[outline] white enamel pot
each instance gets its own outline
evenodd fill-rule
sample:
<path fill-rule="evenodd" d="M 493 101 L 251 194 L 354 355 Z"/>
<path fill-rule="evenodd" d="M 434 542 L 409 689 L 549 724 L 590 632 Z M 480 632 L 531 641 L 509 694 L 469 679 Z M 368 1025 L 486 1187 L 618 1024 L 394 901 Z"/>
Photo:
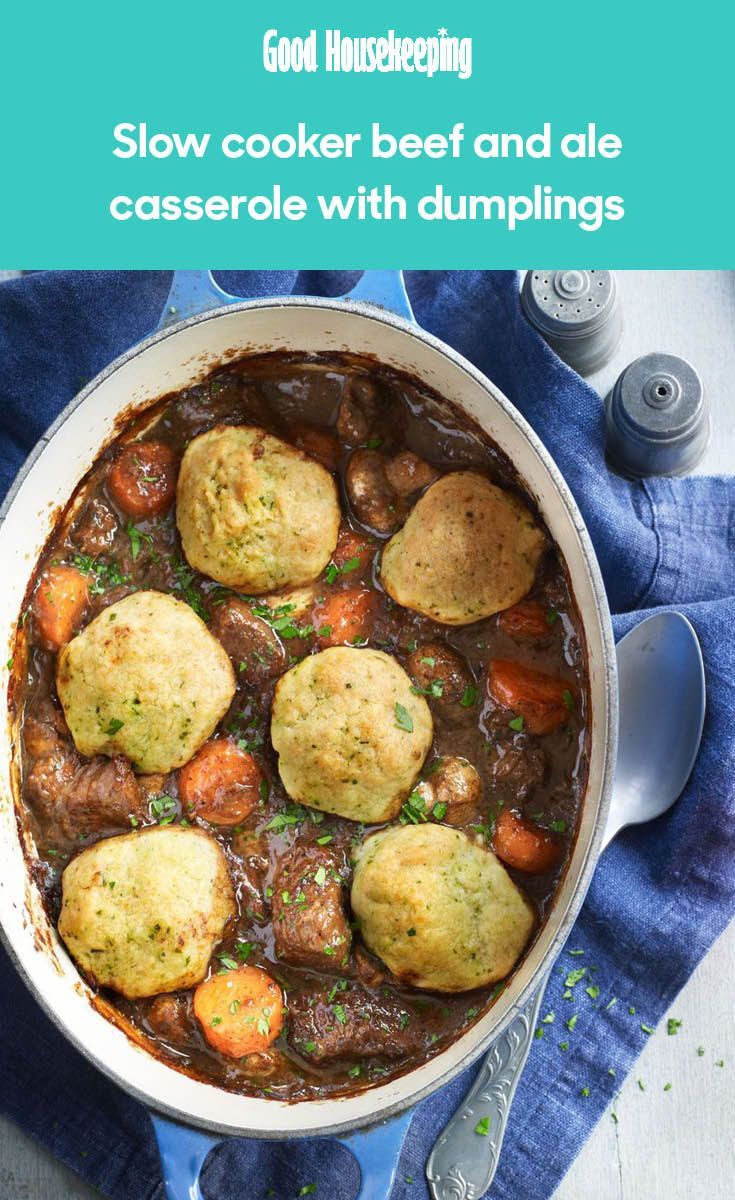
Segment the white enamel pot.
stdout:
<path fill-rule="evenodd" d="M 583 900 L 596 861 L 609 800 L 617 732 L 615 660 L 609 613 L 596 559 L 581 516 L 560 473 L 526 422 L 493 384 L 460 355 L 415 325 L 400 273 L 367 272 L 354 292 L 344 299 L 284 298 L 242 301 L 223 295 L 206 272 L 177 272 L 160 329 L 108 366 L 64 411 L 32 453 L 0 512 L 0 643 L 10 646 L 32 569 L 58 512 L 115 430 L 117 417 L 196 381 L 217 364 L 236 355 L 274 350 L 363 353 L 411 374 L 469 413 L 515 464 L 564 557 L 581 617 L 588 656 L 591 722 L 589 780 L 574 852 L 549 918 L 510 984 L 482 1020 L 431 1061 L 389 1082 L 345 1098 L 290 1103 L 240 1096 L 184 1075 L 139 1046 L 91 1005 L 91 996 L 49 922 L 28 869 L 15 818 L 13 731 L 6 720 L 0 740 L 0 922 L 12 957 L 38 1002 L 80 1052 L 154 1112 L 171 1200 L 197 1197 L 196 1174 L 208 1150 L 225 1134 L 264 1138 L 335 1136 L 346 1142 L 359 1158 L 363 1176 L 361 1200 L 386 1200 L 412 1106 L 462 1071 L 498 1038 L 540 985 L 565 940 Z"/>

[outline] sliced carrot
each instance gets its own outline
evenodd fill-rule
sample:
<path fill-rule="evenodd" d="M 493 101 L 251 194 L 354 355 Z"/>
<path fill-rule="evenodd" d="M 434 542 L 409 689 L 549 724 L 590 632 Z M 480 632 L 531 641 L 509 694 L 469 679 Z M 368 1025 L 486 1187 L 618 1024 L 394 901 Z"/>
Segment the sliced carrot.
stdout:
<path fill-rule="evenodd" d="M 356 586 L 339 589 L 329 593 L 316 605 L 313 615 L 313 623 L 319 645 L 323 648 L 336 645 L 357 644 L 367 639 L 370 635 L 375 608 L 375 594 L 365 587 Z"/>
<path fill-rule="evenodd" d="M 574 707 L 574 695 L 569 681 L 542 672 L 511 660 L 494 660 L 490 662 L 488 678 L 490 694 L 497 703 L 521 716 L 529 732 L 536 734 L 547 734 L 559 728 L 568 720 L 570 710 Z"/>
<path fill-rule="evenodd" d="M 173 502 L 176 489 L 176 456 L 169 446 L 156 442 L 138 442 L 127 445 L 113 463 L 107 482 L 108 489 L 113 500 L 129 517 L 136 519 L 151 518 L 168 510 Z"/>
<path fill-rule="evenodd" d="M 540 602 L 533 600 L 523 600 L 509 608 L 499 614 L 498 623 L 500 629 L 510 637 L 519 640 L 542 641 L 549 637 L 552 631 L 552 627 L 547 619 L 547 610 Z"/>
<path fill-rule="evenodd" d="M 339 533 L 337 545 L 333 555 L 333 562 L 343 573 L 358 576 L 363 574 L 371 563 L 376 552 L 376 541 L 368 534 L 358 532 L 347 527 L 342 527 Z"/>
<path fill-rule="evenodd" d="M 299 426 L 292 432 L 292 440 L 296 446 L 331 472 L 335 472 L 338 468 L 340 456 L 340 447 L 337 438 L 331 433 L 325 430 L 307 426 Z"/>
<path fill-rule="evenodd" d="M 499 858 L 508 865 L 522 871 L 535 874 L 544 873 L 556 865 L 562 853 L 562 845 L 551 833 L 541 829 L 532 822 L 518 815 L 510 809 L 502 809 L 496 821 L 492 842 L 493 849 Z"/>
<path fill-rule="evenodd" d="M 237 825 L 251 813 L 258 803 L 263 774 L 253 756 L 225 737 L 208 741 L 190 761 L 179 770 L 178 783 L 179 796 L 186 810 L 213 824 L 228 826 Z"/>
<path fill-rule="evenodd" d="M 229 1057 L 236 1058 L 263 1051 L 279 1036 L 283 1021 L 283 995 L 279 986 L 271 976 L 257 967 L 244 966 L 212 976 L 199 985 L 194 992 L 193 1001 L 194 1013 L 201 1025 L 205 1039 L 217 1051 Z"/>
<path fill-rule="evenodd" d="M 42 577 L 34 596 L 33 609 L 40 635 L 51 649 L 58 649 L 72 639 L 88 601 L 88 582 L 86 577 L 74 567 L 61 564 L 48 567 Z"/>

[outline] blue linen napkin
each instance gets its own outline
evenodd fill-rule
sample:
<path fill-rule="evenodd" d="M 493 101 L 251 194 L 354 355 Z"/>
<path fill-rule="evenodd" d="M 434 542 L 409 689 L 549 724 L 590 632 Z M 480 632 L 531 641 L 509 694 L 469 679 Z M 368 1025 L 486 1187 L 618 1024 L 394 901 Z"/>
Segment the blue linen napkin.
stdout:
<path fill-rule="evenodd" d="M 635 624 L 641 611 L 675 605 L 688 615 L 701 636 L 710 700 L 702 749 L 689 786 L 674 810 L 651 825 L 623 833 L 602 859 L 568 945 L 585 955 L 562 954 L 548 987 L 544 1011 L 555 1010 L 557 1019 L 535 1043 L 515 1103 L 492 1196 L 502 1200 L 542 1200 L 550 1196 L 647 1040 L 641 1024 L 654 1026 L 735 911 L 735 649 L 735 485 L 730 477 L 626 482 L 608 473 L 604 461 L 604 414 L 599 396 L 557 358 L 528 326 L 519 309 L 517 276 L 509 272 L 414 272 L 407 279 L 418 322 L 462 352 L 502 388 L 544 440 L 575 494 L 595 545 L 607 587 L 618 637 Z M 3 495 L 38 436 L 86 381 L 156 325 L 171 279 L 166 272 L 39 273 L 0 285 L 0 490 Z M 163 1200 L 157 1151 L 146 1111 L 88 1064 L 45 1018 L 0 949 L 0 1109 L 113 1200 Z M 302 1143 L 297 1147 L 233 1139 L 210 1157 L 201 1182 L 206 1200 L 234 1200 L 244 1194 L 288 1200 L 312 1182 L 324 1200 L 351 1200 L 357 1189 L 357 1168 L 347 1151 L 327 1142 Z M 424 1163 L 431 1145 L 471 1081 L 472 1070 L 418 1107 L 402 1156 L 391 1200 L 425 1200 Z M 341 294 L 356 280 L 357 273 L 244 272 L 219 275 L 222 285 L 237 295 Z M 562 999 L 565 974 L 581 964 L 595 965 L 599 998 L 589 998 L 578 984 L 572 1001 Z M 563 1023 L 575 1011 L 579 1017 L 572 1033 Z"/>

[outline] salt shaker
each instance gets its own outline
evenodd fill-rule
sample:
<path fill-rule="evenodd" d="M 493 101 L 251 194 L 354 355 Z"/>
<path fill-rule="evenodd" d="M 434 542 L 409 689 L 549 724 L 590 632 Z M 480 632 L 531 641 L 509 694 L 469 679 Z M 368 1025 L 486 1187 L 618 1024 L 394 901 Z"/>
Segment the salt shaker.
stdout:
<path fill-rule="evenodd" d="M 622 335 L 622 314 L 614 273 L 606 270 L 562 270 L 552 271 L 530 270 L 526 273 L 521 293 L 521 302 L 526 317 L 562 359 L 581 375 L 589 375 L 607 363 L 616 350 Z"/>

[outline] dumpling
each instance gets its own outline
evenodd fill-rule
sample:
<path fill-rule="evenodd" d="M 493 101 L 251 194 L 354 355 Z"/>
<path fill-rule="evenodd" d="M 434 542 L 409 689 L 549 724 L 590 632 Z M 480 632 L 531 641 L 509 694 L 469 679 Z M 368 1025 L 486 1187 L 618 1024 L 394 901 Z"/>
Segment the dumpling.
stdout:
<path fill-rule="evenodd" d="M 446 625 L 464 625 L 485 618 L 516 603 L 531 589 L 546 540 L 529 509 L 516 496 L 493 485 L 482 475 L 467 470 L 450 473 L 430 486 L 411 511 L 404 526 L 390 539 L 383 552 L 380 573 L 381 582 L 390 596 L 400 604 Z"/>
<path fill-rule="evenodd" d="M 306 454 L 255 426 L 217 427 L 194 438 L 185 451 L 178 479 L 176 518 L 186 559 L 193 567 L 221 583 L 254 595 L 306 584 L 316 578 L 327 565 L 336 545 L 341 514 L 336 486 L 330 472 Z"/>
<path fill-rule="evenodd" d="M 366 838 L 357 851 L 350 901 L 365 943 L 403 983 L 416 987 L 451 993 L 482 987 L 502 979 L 514 968 L 527 943 L 535 923 L 533 907 L 492 852 L 471 839 L 466 833 L 440 824 L 430 823 L 418 825 L 397 825 Z"/>
<path fill-rule="evenodd" d="M 370 825 L 395 817 L 420 771 L 434 735 L 431 714 L 424 698 L 412 691 L 411 680 L 397 661 L 381 651 L 341 646 L 308 657 L 281 677 L 276 687 L 272 712 L 271 739 L 279 758 L 279 772 L 287 793 L 295 800 L 312 807 Z"/>
<path fill-rule="evenodd" d="M 187 604 L 158 591 L 139 591 L 106 608 L 60 651 L 57 664 L 57 688 L 69 729 L 79 752 L 90 757 L 99 754 L 126 756 L 140 773 L 166 773 L 187 762 L 209 737 L 229 707 L 236 688 L 234 672 L 226 651 Z"/>
<path fill-rule="evenodd" d="M 103 840 L 82 851 L 67 865 L 62 876 L 62 899 L 59 932 L 74 960 L 97 986 L 108 987 L 131 999 L 188 988 L 204 979 L 212 952 L 222 938 L 227 921 L 235 915 L 235 900 L 224 853 L 218 843 L 201 831 L 171 826 L 151 828 Z"/>

